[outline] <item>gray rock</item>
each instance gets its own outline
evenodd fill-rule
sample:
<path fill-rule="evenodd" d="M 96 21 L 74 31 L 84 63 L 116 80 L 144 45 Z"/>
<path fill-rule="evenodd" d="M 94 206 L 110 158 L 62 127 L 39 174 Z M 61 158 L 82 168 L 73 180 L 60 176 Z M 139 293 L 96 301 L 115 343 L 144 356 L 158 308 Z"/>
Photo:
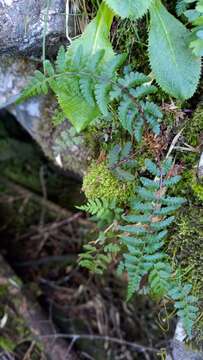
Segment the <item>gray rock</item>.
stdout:
<path fill-rule="evenodd" d="M 74 17 L 78 10 L 75 6 L 71 9 L 69 0 L 0 0 L 0 81 L 1 85 L 0 90 L 0 110 L 5 108 L 15 116 L 17 121 L 21 124 L 38 143 L 46 155 L 65 170 L 68 170 L 81 177 L 86 169 L 89 152 L 83 141 L 69 141 L 66 147 L 62 142 L 60 137 L 68 139 L 70 126 L 67 120 L 60 126 L 53 128 L 51 121 L 56 105 L 56 101 L 52 95 L 45 97 L 33 98 L 23 104 L 16 106 L 15 101 L 18 96 L 27 83 L 29 78 L 40 63 L 45 15 L 47 11 L 47 6 L 49 2 L 48 11 L 46 45 L 46 54 L 49 56 L 57 52 L 58 48 L 63 42 L 68 43 L 67 37 L 73 37 L 78 30 L 75 26 L 75 22 Z M 73 14 L 67 17 L 67 10 Z"/>
<path fill-rule="evenodd" d="M 174 338 L 171 342 L 171 354 L 168 354 L 167 359 L 165 360 L 203 360 L 203 352 L 193 349 L 192 349 L 187 345 L 186 345 L 184 341 L 186 337 L 186 335 L 182 325 L 181 321 L 178 321 Z"/>
<path fill-rule="evenodd" d="M 13 53 L 33 54 L 36 56 L 38 51 L 41 50 L 45 17 L 47 5 L 47 0 L 0 0 L 0 55 L 4 53 Z M 60 37 L 65 38 L 65 0 L 51 0 L 49 9 L 47 25 L 47 45 L 52 47 L 59 42 Z"/>
<path fill-rule="evenodd" d="M 0 73 L 0 81 L 1 85 L 0 90 L 0 109 L 5 107 L 15 116 L 17 120 L 31 136 L 31 137 L 35 139 L 42 149 L 46 156 L 63 169 L 71 172 L 77 176 L 82 177 L 87 167 L 87 163 L 91 156 L 91 152 L 81 137 L 75 141 L 71 138 L 70 127 L 70 123 L 66 120 L 61 125 L 54 128 L 51 123 L 51 119 L 57 106 L 55 98 L 51 95 L 44 97 L 35 97 L 26 102 L 16 106 L 14 103 L 15 98 L 25 86 L 27 84 L 29 76 L 33 74 L 36 66 L 34 62 L 20 57 L 16 58 L 9 58 L 5 55 L 1 56 Z"/>

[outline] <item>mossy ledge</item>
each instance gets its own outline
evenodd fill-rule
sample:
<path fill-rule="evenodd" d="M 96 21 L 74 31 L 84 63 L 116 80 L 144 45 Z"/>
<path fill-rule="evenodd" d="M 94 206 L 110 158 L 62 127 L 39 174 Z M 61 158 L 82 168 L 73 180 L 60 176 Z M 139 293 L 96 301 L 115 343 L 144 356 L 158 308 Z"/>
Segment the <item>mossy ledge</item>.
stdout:
<path fill-rule="evenodd" d="M 108 168 L 105 161 L 98 163 L 95 160 L 89 167 L 83 180 L 83 190 L 88 200 L 103 199 L 111 201 L 114 200 L 119 204 L 127 203 L 130 196 L 132 194 L 133 186 L 132 182 L 128 182 L 124 183 L 118 180 L 111 172 Z"/>

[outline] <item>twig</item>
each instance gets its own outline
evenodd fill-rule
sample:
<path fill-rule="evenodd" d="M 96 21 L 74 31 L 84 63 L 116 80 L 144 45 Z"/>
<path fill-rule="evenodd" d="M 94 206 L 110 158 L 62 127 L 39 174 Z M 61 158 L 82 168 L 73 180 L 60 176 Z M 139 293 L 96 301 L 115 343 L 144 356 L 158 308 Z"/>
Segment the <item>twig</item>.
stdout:
<path fill-rule="evenodd" d="M 96 335 L 80 334 L 56 334 L 54 335 L 50 334 L 46 334 L 48 335 L 43 335 L 39 337 L 42 338 L 47 338 L 47 339 L 55 337 L 55 338 L 74 339 L 74 342 L 82 339 L 85 340 L 90 340 L 95 341 L 93 340 L 105 341 L 122 345 L 125 345 L 131 347 L 135 350 L 144 353 L 149 352 L 158 354 L 156 353 L 160 350 L 155 348 L 142 345 L 134 342 L 130 342 L 125 340 L 113 337 L 107 336 Z"/>
<path fill-rule="evenodd" d="M 28 349 L 25 354 L 23 358 L 23 360 L 27 360 L 31 359 L 32 352 L 36 344 L 36 343 L 37 342 L 33 341 Z"/>
<path fill-rule="evenodd" d="M 69 35 L 69 23 L 70 7 L 70 0 L 66 0 L 66 35 L 67 39 L 71 45 L 72 41 L 72 40 Z"/>
<path fill-rule="evenodd" d="M 168 151 L 167 156 L 166 154 L 166 159 L 168 158 L 173 150 L 181 135 L 184 129 L 184 128 L 180 130 L 176 135 L 172 141 L 172 142 Z"/>

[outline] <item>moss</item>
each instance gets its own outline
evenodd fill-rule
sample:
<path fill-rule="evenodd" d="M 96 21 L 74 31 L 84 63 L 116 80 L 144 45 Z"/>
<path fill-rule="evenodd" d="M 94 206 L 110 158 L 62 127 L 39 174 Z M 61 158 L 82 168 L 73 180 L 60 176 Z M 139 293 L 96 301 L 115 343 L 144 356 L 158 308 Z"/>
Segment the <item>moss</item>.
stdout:
<path fill-rule="evenodd" d="M 11 342 L 13 341 L 9 339 L 4 337 L 0 336 L 0 348 L 4 350 L 5 351 L 9 351 L 7 352 L 13 351 L 15 347 L 15 343 Z"/>
<path fill-rule="evenodd" d="M 198 106 L 191 119 L 189 119 L 187 123 L 184 131 L 184 135 L 186 139 L 186 140 L 191 146 L 195 147 L 199 145 L 200 139 L 200 135 L 202 131 L 203 127 L 203 105 L 199 105 L 201 106 Z"/>
<path fill-rule="evenodd" d="M 94 161 L 90 166 L 84 178 L 83 183 L 83 190 L 88 200 L 93 200 L 97 198 L 109 200 L 110 201 L 115 199 L 119 203 L 126 203 L 129 197 L 132 193 L 133 187 L 133 183 L 124 183 L 120 181 L 115 177 L 112 174 L 108 168 L 105 161 L 98 164 Z"/>
<path fill-rule="evenodd" d="M 203 201 L 203 185 L 197 182 L 195 177 L 192 178 L 191 186 L 194 193 L 198 200 Z"/>
<path fill-rule="evenodd" d="M 171 236 L 170 241 L 168 245 L 168 252 L 171 257 L 176 265 L 174 266 L 180 266 L 184 270 L 186 270 L 187 281 L 193 284 L 194 292 L 197 297 L 201 300 L 203 300 L 202 296 L 203 294 L 203 246 L 203 209 L 198 206 L 191 205 L 182 209 L 177 218 L 175 223 L 175 227 L 173 227 L 173 233 Z"/>
<path fill-rule="evenodd" d="M 195 174 L 197 165 L 198 164 L 200 155 L 198 151 L 196 152 L 186 152 L 177 152 L 177 160 L 184 166 L 184 170 L 182 175 L 182 179 L 178 185 L 177 190 L 180 194 L 185 195 L 190 195 L 190 191 L 187 190 L 192 188 L 191 181 L 195 184 L 194 179 Z M 201 135 L 203 127 L 203 105 L 198 106 L 192 117 L 188 119 L 188 120 L 184 128 L 183 134 L 184 142 L 191 146 L 195 148 L 199 147 L 201 143 Z M 194 187 L 192 190 L 193 194 L 198 194 L 200 189 Z"/>
<path fill-rule="evenodd" d="M 170 247 L 171 251 L 176 254 L 178 261 L 180 260 L 181 264 L 185 266 L 197 263 L 199 268 L 202 272 L 202 287 L 203 285 L 203 264 L 202 260 L 203 252 L 203 208 L 196 206 L 189 206 L 183 208 L 179 214 L 176 221 L 175 226 L 173 230 L 174 235 L 172 235 L 170 243 Z"/>
<path fill-rule="evenodd" d="M 6 295 L 8 290 L 7 291 L 7 286 L 5 285 L 1 285 L 0 288 L 0 300 L 2 296 L 3 297 Z"/>

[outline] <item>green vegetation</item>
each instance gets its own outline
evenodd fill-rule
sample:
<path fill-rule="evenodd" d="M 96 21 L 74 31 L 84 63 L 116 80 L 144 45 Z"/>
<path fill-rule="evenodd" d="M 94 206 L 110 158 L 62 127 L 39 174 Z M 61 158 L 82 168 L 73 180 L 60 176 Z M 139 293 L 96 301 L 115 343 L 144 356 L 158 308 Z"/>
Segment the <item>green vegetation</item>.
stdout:
<path fill-rule="evenodd" d="M 83 190 L 88 200 L 103 199 L 110 201 L 115 200 L 119 204 L 126 203 L 128 200 L 132 192 L 132 183 L 125 183 L 117 179 L 111 172 L 108 168 L 105 162 L 99 164 L 95 163 L 92 163 L 84 178 L 83 183 Z"/>
<path fill-rule="evenodd" d="M 190 39 L 195 34 L 202 42 L 202 29 L 194 29 L 192 33 L 185 25 L 167 10 L 160 0 L 126 0 L 125 4 L 116 0 L 104 0 L 99 7 L 96 17 L 91 21 L 80 38 L 74 41 L 68 49 L 60 48 L 55 65 L 48 60 L 44 60 L 44 74 L 38 69 L 18 101 L 23 101 L 31 96 L 46 94 L 50 90 L 55 94 L 61 109 L 53 121 L 56 127 L 66 116 L 72 124 L 77 132 L 90 129 L 90 134 L 95 124 L 111 124 L 112 133 L 107 139 L 105 145 L 99 146 L 100 156 L 91 163 L 83 182 L 83 189 L 87 198 L 87 203 L 79 208 L 93 215 L 98 227 L 98 239 L 85 245 L 79 260 L 80 265 L 98 274 L 102 274 L 112 264 L 119 264 L 118 273 L 126 273 L 128 277 L 128 300 L 136 293 L 148 294 L 160 301 L 173 303 L 177 314 L 181 318 L 188 337 L 192 337 L 199 309 L 200 297 L 191 278 L 185 276 L 183 261 L 169 256 L 168 247 L 170 243 L 170 226 L 175 220 L 175 214 L 185 201 L 180 195 L 187 195 L 189 187 L 198 201 L 202 199 L 202 186 L 191 181 L 199 149 L 198 134 L 201 130 L 202 116 L 201 109 L 196 112 L 190 126 L 189 122 L 185 125 L 184 135 L 189 145 L 193 147 L 194 154 L 178 155 L 179 167 L 182 160 L 188 164 L 181 180 L 173 159 L 168 157 L 166 151 L 171 139 L 165 145 L 160 140 L 166 126 L 173 128 L 173 120 L 167 119 L 159 104 L 169 96 L 182 100 L 190 98 L 196 90 L 199 81 L 201 60 L 201 43 Z M 148 53 L 152 73 L 146 75 L 134 68 L 136 61 L 129 64 L 129 54 L 115 54 L 109 38 L 112 22 L 115 14 L 127 21 L 136 21 L 147 14 L 151 22 L 143 21 L 145 33 L 149 30 Z M 180 1 L 176 4 L 178 15 L 188 14 L 188 4 L 196 3 L 196 10 L 201 21 L 201 1 Z M 64 141 L 82 141 L 75 133 L 62 136 Z M 150 159 L 143 160 L 145 154 L 149 154 Z M 155 85 L 155 80 L 161 88 L 161 92 Z M 145 59 L 148 52 L 143 48 Z M 183 232 L 182 224 L 179 230 Z M 115 127 L 117 132 L 114 139 Z M 162 97 L 163 91 L 167 94 Z"/>

